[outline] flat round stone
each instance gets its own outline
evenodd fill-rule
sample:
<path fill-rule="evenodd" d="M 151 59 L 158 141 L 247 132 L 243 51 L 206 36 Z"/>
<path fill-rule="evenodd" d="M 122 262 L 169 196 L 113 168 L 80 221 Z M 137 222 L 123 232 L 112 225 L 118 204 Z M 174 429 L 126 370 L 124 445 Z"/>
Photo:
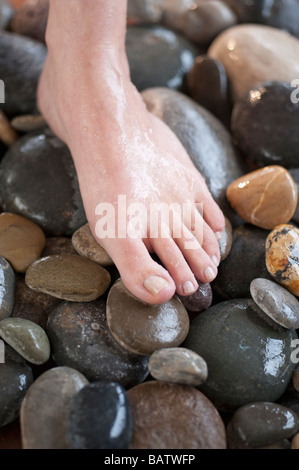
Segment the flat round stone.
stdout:
<path fill-rule="evenodd" d="M 240 216 L 244 221 L 267 230 L 271 230 L 278 225 L 288 223 L 292 218 L 297 207 L 298 197 L 298 193 L 296 185 L 290 173 L 284 167 L 277 165 L 272 165 L 259 169 L 249 173 L 239 178 L 229 185 L 226 193 L 228 200 L 233 208 Z"/>
<path fill-rule="evenodd" d="M 108 289 L 110 282 L 110 274 L 102 267 L 92 261 L 77 255 L 53 255 L 47 257 L 41 258 L 35 262 L 27 269 L 25 279 L 27 285 L 32 289 L 46 293 L 61 299 L 79 302 L 88 302 L 94 300 L 102 295 Z"/>
<path fill-rule="evenodd" d="M 125 389 L 119 384 L 111 382 L 95 382 L 84 387 L 76 394 L 73 400 L 69 414 L 68 421 L 68 438 L 72 449 L 127 449 L 131 441 L 132 427 L 132 422 L 130 404 Z"/>
<path fill-rule="evenodd" d="M 297 297 L 299 294 L 299 266 L 298 261 L 299 239 L 299 229 L 290 224 L 283 224 L 278 226 L 273 230 L 269 234 L 266 241 L 266 265 L 269 273 L 276 281 Z"/>
<path fill-rule="evenodd" d="M 201 385 L 207 378 L 208 372 L 206 362 L 198 355 L 192 351 L 182 347 L 175 348 L 164 348 L 156 351 L 149 357 L 149 371 L 152 377 L 158 380 L 174 383 L 196 386 Z"/>
<path fill-rule="evenodd" d="M 72 236 L 72 242 L 73 246 L 77 253 L 103 266 L 114 265 L 113 261 L 110 257 L 106 251 L 96 240 L 91 232 L 89 224 L 85 224 L 85 225 L 78 229 Z"/>
<path fill-rule="evenodd" d="M 38 365 L 42 364 L 48 361 L 50 357 L 50 344 L 47 336 L 44 330 L 38 325 L 28 320 L 21 318 L 7 318 L 0 321 L 0 337 L 30 363 Z"/>
<path fill-rule="evenodd" d="M 10 263 L 15 271 L 23 273 L 27 270 L 28 266 L 35 261 L 39 257 L 45 246 L 46 241 L 44 232 L 38 225 L 24 217 L 10 213 L 2 213 L 0 216 L 0 255 L 7 259 Z"/>
<path fill-rule="evenodd" d="M 289 291 L 278 284 L 267 279 L 257 278 L 252 281 L 250 287 L 251 296 L 258 306 L 273 320 L 283 327 L 290 329 L 299 329 L 299 304 L 298 299 L 289 292 Z"/>
<path fill-rule="evenodd" d="M 67 427 L 68 417 L 72 402 L 72 400 L 81 389 L 88 384 L 87 379 L 78 371 L 68 367 L 54 367 L 41 374 L 34 382 L 28 391 L 22 403 L 20 414 L 20 418 L 22 441 L 22 449 L 65 449 L 70 448 L 67 436 Z"/>
<path fill-rule="evenodd" d="M 188 312 L 188 313 L 192 313 L 196 314 L 201 312 L 207 308 L 212 304 L 213 297 L 211 285 L 208 283 L 202 283 L 198 281 L 199 286 L 197 290 L 193 294 L 185 296 L 178 296 L 183 304 Z"/>
<path fill-rule="evenodd" d="M 226 441 L 224 425 L 217 410 L 207 397 L 193 387 L 157 381 L 149 381 L 132 388 L 127 391 L 131 406 L 133 422 L 133 434 L 130 449 L 226 449 Z"/>
<path fill-rule="evenodd" d="M 15 274 L 10 264 L 5 259 L 0 256 L 0 320 L 10 316 L 12 312 L 15 301 Z"/>
<path fill-rule="evenodd" d="M 153 305 L 144 303 L 132 295 L 124 285 L 121 278 L 114 283 L 109 292 L 107 300 L 107 321 L 111 332 L 115 339 L 125 348 L 134 353 L 144 355 L 148 355 L 158 349 L 162 348 L 178 346 L 184 341 L 189 330 L 189 317 L 185 308 L 179 298 L 175 296 L 165 303 L 158 305 Z"/>
<path fill-rule="evenodd" d="M 14 117 L 11 121 L 11 127 L 17 131 L 27 133 L 25 132 L 30 132 L 44 128 L 47 125 L 45 120 L 43 116 L 36 114 L 38 115 L 23 115 Z"/>

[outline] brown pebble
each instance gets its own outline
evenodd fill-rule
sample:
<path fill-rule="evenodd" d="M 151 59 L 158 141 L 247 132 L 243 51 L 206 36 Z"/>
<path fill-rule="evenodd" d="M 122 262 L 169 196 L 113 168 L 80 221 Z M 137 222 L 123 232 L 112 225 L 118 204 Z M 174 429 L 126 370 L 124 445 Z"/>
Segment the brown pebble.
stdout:
<path fill-rule="evenodd" d="M 24 217 L 10 213 L 2 213 L 0 216 L 0 255 L 10 262 L 13 268 L 17 272 L 24 273 L 30 264 L 34 262 L 40 255 L 45 245 L 45 235 L 42 229 L 38 225 Z"/>
<path fill-rule="evenodd" d="M 74 233 L 72 237 L 72 242 L 75 249 L 80 255 L 92 260 L 97 263 L 103 266 L 108 266 L 114 264 L 112 260 L 106 251 L 96 240 L 91 232 L 89 224 L 85 224 Z"/>
<path fill-rule="evenodd" d="M 233 208 L 243 220 L 261 228 L 271 230 L 278 225 L 288 223 L 296 211 L 298 197 L 296 184 L 290 174 L 284 167 L 277 165 L 272 165 L 254 171 L 239 178 L 229 185 L 226 192 L 227 198 Z"/>
<path fill-rule="evenodd" d="M 218 243 L 219 245 L 220 253 L 220 257 L 221 261 L 225 260 L 228 256 L 230 252 L 232 246 L 233 238 L 233 231 L 231 223 L 227 217 L 225 217 L 225 227 L 221 237 Z"/>
<path fill-rule="evenodd" d="M 299 433 L 297 433 L 292 439 L 291 445 L 291 449 L 295 449 L 298 450 L 299 448 Z"/>
<path fill-rule="evenodd" d="M 128 397 L 131 405 L 133 424 L 133 433 L 130 448 L 135 449 L 226 449 L 226 441 L 224 425 L 218 412 L 210 400 L 198 390 L 192 387 L 156 381 L 149 381 L 138 385 L 128 390 Z"/>
<path fill-rule="evenodd" d="M 2 110 L 0 110 L 0 140 L 8 147 L 12 146 L 18 139 L 19 137 L 17 133 L 12 127 L 9 121 L 6 116 Z"/>
<path fill-rule="evenodd" d="M 23 133 L 34 131 L 42 128 L 46 126 L 46 122 L 43 116 L 39 115 L 22 115 L 20 116 L 16 116 L 16 117 L 12 119 L 11 124 L 12 128 L 20 132 L 25 132 Z"/>
<path fill-rule="evenodd" d="M 71 254 L 77 254 L 77 253 L 72 244 L 71 238 L 65 237 L 50 237 L 46 239 L 46 244 L 45 248 L 42 253 L 42 257 L 51 256 L 49 255 Z"/>

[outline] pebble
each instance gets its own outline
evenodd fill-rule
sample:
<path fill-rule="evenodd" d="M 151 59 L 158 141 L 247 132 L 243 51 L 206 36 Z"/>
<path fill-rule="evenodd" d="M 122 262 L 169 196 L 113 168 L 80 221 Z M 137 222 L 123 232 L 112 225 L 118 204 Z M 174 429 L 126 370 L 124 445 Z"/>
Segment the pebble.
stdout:
<path fill-rule="evenodd" d="M 18 139 L 18 135 L 11 125 L 5 114 L 4 114 L 2 110 L 0 110 L 0 139 L 4 144 L 5 146 L 9 147 L 15 143 Z"/>
<path fill-rule="evenodd" d="M 128 449 L 131 440 L 132 430 L 132 421 L 130 404 L 125 389 L 117 383 L 111 382 L 94 382 L 83 387 L 76 395 L 73 399 L 68 419 L 68 437 L 72 449 Z"/>
<path fill-rule="evenodd" d="M 43 229 L 47 236 L 71 236 L 76 229 L 86 223 L 86 218 L 81 196 L 76 172 L 71 155 L 66 145 L 62 142 L 49 130 L 44 130 L 26 134 L 13 145 L 5 155 L 0 164 L 0 204 L 4 210 L 18 214 L 28 218 L 36 223 Z"/>
<path fill-rule="evenodd" d="M 231 105 L 229 96 L 228 81 L 225 69 L 221 62 L 206 55 L 198 55 L 196 58 L 192 67 L 186 75 L 186 81 L 190 97 L 213 114 L 228 128 L 230 128 L 231 114 Z"/>
<path fill-rule="evenodd" d="M 288 223 L 292 218 L 297 207 L 298 199 L 298 193 L 296 185 L 291 175 L 284 167 L 277 165 L 271 165 L 251 172 L 239 178 L 228 186 L 226 194 L 228 200 L 233 208 L 243 220 L 256 226 L 268 230 L 272 230 L 275 226 Z"/>
<path fill-rule="evenodd" d="M 286 83 L 278 81 L 271 81 L 269 82 L 263 82 L 251 88 L 245 96 L 236 102 L 232 111 L 231 128 L 234 140 L 244 155 L 251 160 L 260 165 L 281 165 L 287 168 L 296 167 L 298 164 L 298 156 L 296 150 L 299 145 L 299 137 L 297 131 L 299 124 L 299 108 L 297 103 L 292 100 L 293 94 L 296 90 L 290 82 Z M 298 52 L 299 50 L 299 39 L 298 42 Z"/>
<path fill-rule="evenodd" d="M 234 413 L 230 422 L 227 428 L 228 447 L 232 449 L 251 449 L 265 447 L 293 437 L 299 429 L 299 423 L 297 414 L 290 409 L 276 403 L 266 402 L 249 403 L 241 407 Z"/>
<path fill-rule="evenodd" d="M 5 0 L 0 0 L 0 30 L 4 30 L 8 27 L 12 17 L 13 17 L 14 11 L 9 1 Z"/>
<path fill-rule="evenodd" d="M 179 346 L 184 340 L 189 330 L 190 323 L 188 314 L 180 299 L 176 296 L 164 303 L 155 305 L 151 304 L 147 304 L 139 300 L 128 291 L 124 285 L 121 279 L 118 279 L 110 289 L 107 300 L 107 322 L 111 332 L 114 337 L 123 347 L 136 354 L 145 355 L 149 355 L 158 349 Z"/>
<path fill-rule="evenodd" d="M 148 358 L 130 353 L 125 349 L 114 339 L 107 325 L 106 312 L 106 302 L 101 298 L 93 302 L 83 303 L 62 302 L 49 316 L 46 332 L 50 340 L 52 355 L 56 364 L 60 366 L 65 365 L 73 368 L 81 372 L 91 381 L 116 381 L 126 388 L 142 382 L 148 376 Z"/>
<path fill-rule="evenodd" d="M 280 325 L 288 329 L 299 329 L 299 303 L 296 297 L 292 295 L 289 291 L 276 283 L 266 279 L 257 278 L 252 281 L 250 287 L 251 296 L 257 305 L 272 319 Z"/>
<path fill-rule="evenodd" d="M 12 31 L 21 35 L 30 37 L 37 40 L 41 42 L 45 42 L 45 35 L 48 17 L 49 4 L 49 0 L 25 0 L 20 8 L 16 9 L 10 25 Z"/>
<path fill-rule="evenodd" d="M 164 0 L 163 21 L 169 28 L 177 30 L 193 42 L 202 46 L 209 45 L 216 36 L 226 29 L 237 23 L 237 18 L 234 12 L 226 5 L 221 1 L 215 0 L 194 2 L 193 0 L 179 2 L 171 0 Z"/>
<path fill-rule="evenodd" d="M 213 197 L 230 221 L 236 219 L 236 215 L 231 209 L 226 198 L 226 190 L 228 185 L 244 173 L 244 169 L 232 143 L 231 135 L 219 120 L 208 111 L 189 98 L 178 91 L 164 88 L 153 88 L 142 93 L 143 98 L 149 110 L 167 124 L 181 142 L 196 167 L 204 178 Z"/>
<path fill-rule="evenodd" d="M 297 189 L 298 195 L 299 193 L 299 168 L 292 168 L 294 169 L 289 169 L 289 173 L 290 173 L 295 183 Z M 292 222 L 299 225 L 299 199 L 297 205 L 297 206 L 294 214 L 292 218 Z"/>
<path fill-rule="evenodd" d="M 203 311 L 207 308 L 212 304 L 213 296 L 212 289 L 210 283 L 204 283 L 197 281 L 199 285 L 198 289 L 192 294 L 186 296 L 182 296 L 178 295 L 178 296 L 186 309 L 189 313 L 197 314 Z"/>
<path fill-rule="evenodd" d="M 197 54 L 197 51 L 194 45 L 182 36 L 179 35 L 169 29 L 159 25 L 154 26 L 136 26 L 127 28 L 126 45 L 126 51 L 130 68 L 131 80 L 140 92 L 141 91 L 151 87 L 161 86 L 173 89 L 182 89 L 184 77 L 192 66 Z"/>
<path fill-rule="evenodd" d="M 45 245 L 45 235 L 42 229 L 35 223 L 22 216 L 11 213 L 0 213 L 0 255 L 8 260 L 15 272 L 24 273 L 32 262 L 38 259 Z"/>
<path fill-rule="evenodd" d="M 292 378 L 292 382 L 293 386 L 298 393 L 299 391 L 299 367 L 298 364 L 293 374 Z"/>
<path fill-rule="evenodd" d="M 149 372 L 154 379 L 172 383 L 176 383 L 184 385 L 198 386 L 206 381 L 208 373 L 207 365 L 203 358 L 192 351 L 182 347 L 176 347 L 172 348 L 164 348 L 156 351 L 149 357 Z"/>
<path fill-rule="evenodd" d="M 108 288 L 111 280 L 110 275 L 106 269 L 91 261 L 78 255 L 64 255 L 60 254 L 41 258 L 30 265 L 26 272 L 25 280 L 27 285 L 32 289 L 46 293 L 60 299 L 78 302 L 88 302 L 94 300 L 104 294 Z"/>
<path fill-rule="evenodd" d="M 277 282 L 283 286 L 295 296 L 299 296 L 299 265 L 298 260 L 299 238 L 299 229 L 290 224 L 283 224 L 278 226 L 273 230 L 269 234 L 266 241 L 266 265 L 269 273 Z"/>
<path fill-rule="evenodd" d="M 61 300 L 45 293 L 36 291 L 28 287 L 23 276 L 19 276 L 16 278 L 15 289 L 15 300 L 11 315 L 13 317 L 26 319 L 38 324 L 41 328 L 45 329 L 49 315 L 61 302 Z"/>
<path fill-rule="evenodd" d="M 233 239 L 230 252 L 226 259 L 221 262 L 218 268 L 218 277 L 211 283 L 213 296 L 218 297 L 223 300 L 241 298 L 246 297 L 250 298 L 250 284 L 256 278 L 260 277 L 272 280 L 265 264 L 265 244 L 269 231 L 264 230 L 249 224 L 243 224 L 233 228 Z"/>
<path fill-rule="evenodd" d="M 162 17 L 162 12 L 163 4 L 164 0 L 143 0 L 141 3 L 140 0 L 128 0 L 127 15 L 127 23 L 130 25 L 135 25 L 155 23 L 159 23 Z"/>
<path fill-rule="evenodd" d="M 71 238 L 67 237 L 47 237 L 46 240 L 46 245 L 42 253 L 42 257 L 45 257 L 53 255 L 69 255 L 78 254 L 74 247 L 73 246 Z"/>
<path fill-rule="evenodd" d="M 293 438 L 291 444 L 291 449 L 297 449 L 298 451 L 299 447 L 299 433 L 297 433 Z"/>
<path fill-rule="evenodd" d="M 193 387 L 156 381 L 150 381 L 138 385 L 128 390 L 128 396 L 131 406 L 133 422 L 133 434 L 130 449 L 226 449 L 226 440 L 224 424 L 218 412 L 209 399 L 198 390 Z"/>
<path fill-rule="evenodd" d="M 78 229 L 72 236 L 72 242 L 73 246 L 78 254 L 91 260 L 103 266 L 109 266 L 114 264 L 112 260 L 106 251 L 96 240 L 91 232 L 89 224 L 85 224 L 85 225 Z"/>
<path fill-rule="evenodd" d="M 15 351 L 8 345 L 5 345 L 5 362 L 0 364 L 1 371 L 0 392 L 0 428 L 14 421 L 19 417 L 19 413 L 22 401 L 27 393 L 28 390 L 34 380 L 31 366 Z"/>
<path fill-rule="evenodd" d="M 222 235 L 219 241 L 220 257 L 221 261 L 225 260 L 228 256 L 231 250 L 233 239 L 233 232 L 232 225 L 227 217 L 225 217 L 225 227 L 223 231 Z"/>
<path fill-rule="evenodd" d="M 228 411 L 233 411 L 246 404 L 258 401 L 277 401 L 286 390 L 291 379 L 295 366 L 291 361 L 292 341 L 298 338 L 295 330 L 289 330 L 282 328 L 275 329 L 263 320 L 259 308 L 252 299 L 233 299 L 216 304 L 203 312 L 192 321 L 187 339 L 182 346 L 192 350 L 198 354 L 206 361 L 208 369 L 208 379 L 201 385 L 200 390 L 210 399 L 219 410 Z"/>
<path fill-rule="evenodd" d="M 2 52 L 0 58 L 0 76 L 5 84 L 5 103 L 1 105 L 2 109 L 9 118 L 13 117 L 16 115 L 35 113 L 37 108 L 36 95 L 38 82 L 47 54 L 47 50 L 45 45 L 37 41 L 14 33 L 5 31 L 0 34 L 0 48 Z"/>
<path fill-rule="evenodd" d="M 73 399 L 82 388 L 88 384 L 87 380 L 80 372 L 68 367 L 54 367 L 41 374 L 34 382 L 26 394 L 21 406 L 20 417 L 22 444 L 22 449 L 68 449 L 69 447 L 67 436 L 67 422 L 69 413 Z"/>
<path fill-rule="evenodd" d="M 213 42 L 208 51 L 209 56 L 222 62 L 226 70 L 231 87 L 233 100 L 235 101 L 241 98 L 252 88 L 261 82 L 270 81 L 280 81 L 291 83 L 295 78 L 299 77 L 299 65 L 297 59 L 299 51 L 299 43 L 298 39 L 283 31 L 269 26 L 249 24 L 241 24 L 230 28 L 219 35 Z"/>
<path fill-rule="evenodd" d="M 40 365 L 48 361 L 50 357 L 50 344 L 47 336 L 44 330 L 38 325 L 32 321 L 21 318 L 7 318 L 0 321 L 0 337 L 23 357 L 24 359 L 33 364 Z"/>
<path fill-rule="evenodd" d="M 14 117 L 11 121 L 11 124 L 12 128 L 19 132 L 24 132 L 22 133 L 37 131 L 47 126 L 46 122 L 43 116 L 37 114 L 35 115 L 23 115 Z"/>
<path fill-rule="evenodd" d="M 15 298 L 15 274 L 11 266 L 7 261 L 7 260 L 0 256 L 0 320 L 10 316 L 12 312 L 14 306 Z"/>

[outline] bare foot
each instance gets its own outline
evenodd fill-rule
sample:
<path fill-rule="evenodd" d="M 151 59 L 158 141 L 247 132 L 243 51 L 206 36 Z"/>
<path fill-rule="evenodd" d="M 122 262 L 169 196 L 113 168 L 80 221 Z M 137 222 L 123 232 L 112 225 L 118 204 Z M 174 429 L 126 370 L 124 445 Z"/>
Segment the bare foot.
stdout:
<path fill-rule="evenodd" d="M 115 47 L 115 40 L 95 47 L 94 38 L 91 46 L 76 39 L 70 40 L 70 34 L 64 39 L 67 43 L 62 46 L 59 37 L 59 21 L 53 17 L 58 0 L 52 0 L 55 8 L 51 5 L 47 36 L 49 53 L 39 85 L 38 96 L 40 110 L 53 130 L 68 146 L 74 159 L 87 218 L 93 234 L 114 261 L 127 288 L 137 297 L 148 303 L 161 303 L 169 299 L 176 292 L 181 295 L 194 293 L 198 286 L 197 280 L 210 283 L 216 276 L 220 257 L 217 238 L 224 228 L 224 216 L 212 198 L 203 179 L 196 169 L 179 141 L 165 124 L 147 111 L 140 95 L 131 82 L 124 47 Z M 146 208 L 147 217 L 140 236 L 122 238 L 117 231 L 115 237 L 103 238 L 99 223 L 101 203 L 105 203 L 115 209 L 116 228 L 120 222 L 118 212 L 119 196 L 129 205 L 138 203 Z M 176 203 L 171 221 L 162 214 L 158 233 L 152 231 L 151 207 L 163 202 L 168 207 Z M 184 204 L 191 208 L 192 218 L 182 217 Z M 164 266 L 152 260 L 150 252 L 156 253 Z M 197 203 L 203 204 L 203 218 L 197 208 Z M 181 236 L 177 237 L 173 227 L 179 227 Z M 126 220 L 126 228 L 132 219 L 129 214 Z"/>

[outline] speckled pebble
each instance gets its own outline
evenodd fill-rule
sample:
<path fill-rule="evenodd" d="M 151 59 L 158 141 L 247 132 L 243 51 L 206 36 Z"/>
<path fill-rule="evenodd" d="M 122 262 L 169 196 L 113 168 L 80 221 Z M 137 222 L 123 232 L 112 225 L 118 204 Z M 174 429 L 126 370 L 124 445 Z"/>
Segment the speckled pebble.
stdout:
<path fill-rule="evenodd" d="M 73 246 L 77 253 L 103 266 L 114 265 L 113 261 L 110 257 L 106 251 L 96 240 L 91 232 L 89 224 L 85 224 L 85 225 L 78 229 L 72 236 L 72 242 Z"/>
<path fill-rule="evenodd" d="M 15 274 L 11 266 L 6 259 L 0 256 L 0 320 L 10 316 L 12 312 L 15 300 Z"/>
<path fill-rule="evenodd" d="M 41 257 L 45 257 L 53 255 L 59 255 L 78 254 L 74 247 L 73 246 L 71 238 L 67 237 L 49 237 L 47 238 L 46 239 L 46 245 L 41 255 Z"/>
<path fill-rule="evenodd" d="M 211 285 L 208 283 L 202 283 L 198 281 L 199 288 L 192 294 L 185 296 L 179 296 L 179 297 L 189 314 L 194 314 L 190 316 L 193 316 L 203 311 L 207 308 L 212 304 L 213 297 Z"/>
<path fill-rule="evenodd" d="M 156 351 L 149 357 L 149 371 L 152 377 L 158 380 L 174 383 L 196 386 L 199 386 L 206 381 L 208 373 L 207 365 L 203 358 L 192 351 L 182 347 L 178 347 L 176 348 L 164 348 Z"/>

